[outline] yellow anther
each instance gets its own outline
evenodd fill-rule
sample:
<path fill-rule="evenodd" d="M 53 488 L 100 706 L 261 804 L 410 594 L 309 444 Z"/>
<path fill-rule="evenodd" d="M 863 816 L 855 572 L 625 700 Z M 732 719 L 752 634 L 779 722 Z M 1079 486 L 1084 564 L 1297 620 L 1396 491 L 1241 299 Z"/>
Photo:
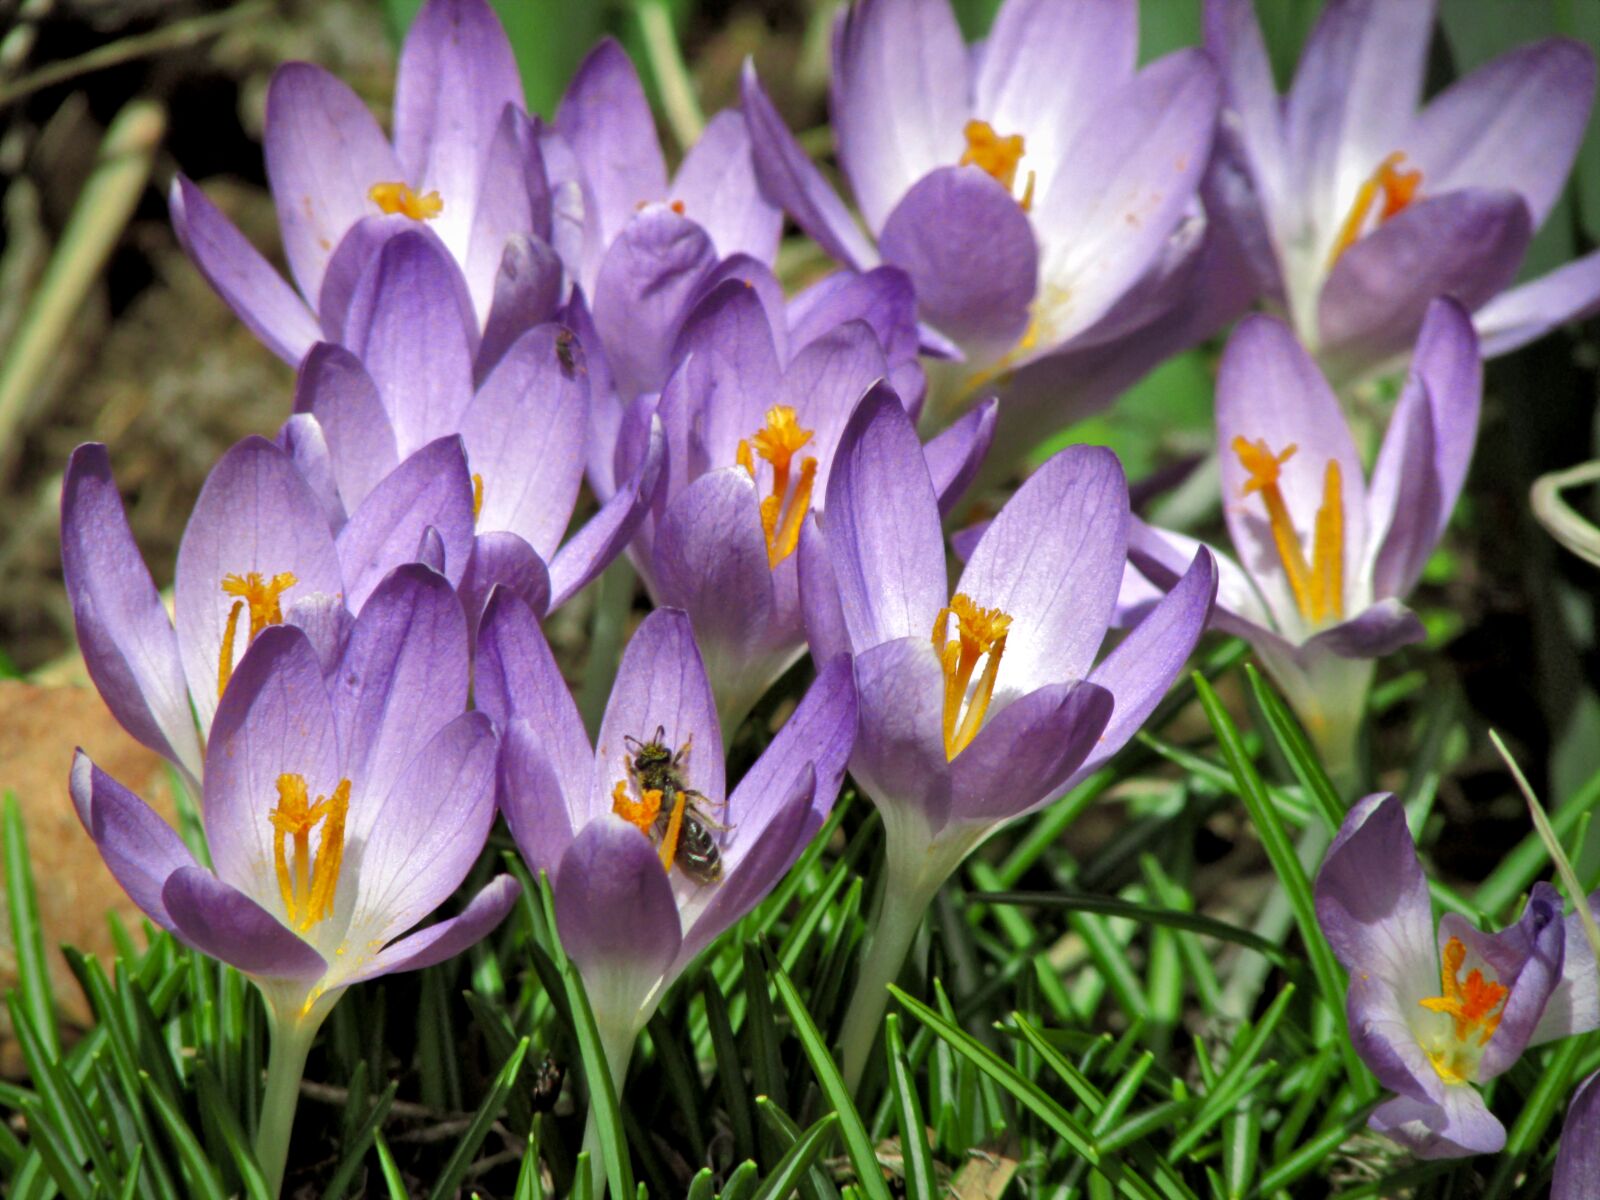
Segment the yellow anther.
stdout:
<path fill-rule="evenodd" d="M 1376 224 L 1381 225 L 1402 211 L 1417 198 L 1422 182 L 1422 174 L 1419 170 L 1402 171 L 1398 169 L 1406 157 L 1400 151 L 1385 157 L 1373 173 L 1360 185 L 1355 199 L 1342 224 L 1329 255 L 1326 266 L 1330 270 L 1347 249 L 1363 236 L 1368 217 L 1381 191 L 1382 198 Z"/>
<path fill-rule="evenodd" d="M 273 842 L 276 874 L 289 923 L 303 932 L 332 914 L 342 864 L 345 828 L 351 785 L 349 779 L 341 779 L 331 796 L 319 796 L 314 804 L 309 801 L 309 791 L 303 775 L 285 772 L 277 778 L 278 803 L 268 816 L 274 831 Z M 314 856 L 310 844 L 311 832 L 320 824 L 322 832 Z"/>
<path fill-rule="evenodd" d="M 931 638 L 945 679 L 943 722 L 943 738 L 947 761 L 952 760 L 976 737 L 991 699 L 1012 618 L 997 608 L 984 609 L 963 594 L 958 594 L 936 615 Z M 979 659 L 986 658 L 984 669 L 969 698 L 968 690 Z M 952 616 L 957 622 L 955 637 L 950 636 L 948 626 Z M 963 702 L 967 711 L 962 718 Z"/>
<path fill-rule="evenodd" d="M 1441 995 L 1420 1000 L 1421 1006 L 1431 1011 L 1449 1014 L 1453 1019 L 1455 1039 L 1461 1043 L 1476 1034 L 1479 1048 L 1486 1046 L 1500 1023 L 1509 989 L 1492 980 L 1486 979 L 1481 970 L 1475 967 L 1462 982 L 1460 974 L 1466 955 L 1466 948 L 1459 938 L 1451 937 L 1441 953 Z"/>
<path fill-rule="evenodd" d="M 972 118 L 964 127 L 966 147 L 958 165 L 977 167 L 995 179 L 1010 193 L 1014 190 L 1018 166 L 1025 153 L 1024 138 L 1019 134 L 1001 137 L 988 122 Z M 1024 212 L 1031 211 L 1036 179 L 1035 172 L 1027 172 L 1023 195 L 1018 202 Z"/>
<path fill-rule="evenodd" d="M 812 439 L 813 431 L 799 427 L 793 407 L 779 405 L 766 412 L 766 424 L 751 437 L 740 441 L 735 462 L 756 479 L 755 456 L 771 464 L 773 475 L 771 492 L 760 502 L 760 517 L 766 541 L 770 568 L 774 568 L 795 551 L 815 479 L 817 460 L 810 456 L 802 460 L 792 495 L 789 488 L 793 457 Z"/>
<path fill-rule="evenodd" d="M 1253 442 L 1236 435 L 1231 446 L 1248 476 L 1240 492 L 1245 497 L 1258 493 L 1266 509 L 1274 542 L 1298 610 L 1303 619 L 1315 627 L 1344 617 L 1344 517 L 1342 501 L 1342 472 L 1337 460 L 1328 460 L 1324 474 L 1323 501 L 1314 518 L 1312 559 L 1308 562 L 1279 484 L 1281 470 L 1299 449 L 1294 443 L 1275 455 L 1263 439 Z"/>
<path fill-rule="evenodd" d="M 403 182 L 381 182 L 373 185 L 369 191 L 369 198 L 387 215 L 401 214 L 414 220 L 428 220 L 439 216 L 443 208 L 443 202 L 437 190 L 422 195 Z"/>
<path fill-rule="evenodd" d="M 481 513 L 484 497 L 484 482 L 481 474 L 475 473 L 471 476 L 473 487 L 473 497 L 472 510 L 475 522 Z"/>
<path fill-rule="evenodd" d="M 668 819 L 668 823 L 659 848 L 659 855 L 664 871 L 670 873 L 680 841 L 687 800 L 687 793 L 680 789 L 675 792 L 674 802 Z"/>
<path fill-rule="evenodd" d="M 661 808 L 662 792 L 658 789 L 645 789 L 638 800 L 633 799 L 627 780 L 619 780 L 614 787 L 612 795 L 614 813 L 646 834 L 650 834 Z"/>
<path fill-rule="evenodd" d="M 231 677 L 239 618 L 244 607 L 248 605 L 250 622 L 247 645 L 268 625 L 282 624 L 281 594 L 297 583 L 297 577 L 292 572 L 281 572 L 268 579 L 258 572 L 249 572 L 243 576 L 232 574 L 224 576 L 220 584 L 222 592 L 240 598 L 231 607 L 226 622 L 219 657 L 218 684 L 218 699 L 222 696 Z"/>

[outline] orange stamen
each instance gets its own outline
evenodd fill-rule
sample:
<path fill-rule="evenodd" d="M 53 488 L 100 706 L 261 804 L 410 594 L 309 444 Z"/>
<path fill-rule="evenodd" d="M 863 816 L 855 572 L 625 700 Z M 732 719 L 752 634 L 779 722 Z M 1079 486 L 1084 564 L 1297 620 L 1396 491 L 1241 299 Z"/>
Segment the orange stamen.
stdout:
<path fill-rule="evenodd" d="M 991 176 L 1009 192 L 1014 190 L 1018 166 L 1025 153 L 1024 138 L 1020 135 L 999 136 L 989 122 L 975 119 L 968 121 L 964 128 L 966 147 L 958 165 L 975 166 Z M 1018 202 L 1024 212 L 1031 211 L 1037 173 L 1030 170 L 1027 175 L 1023 195 Z"/>
<path fill-rule="evenodd" d="M 963 594 L 956 594 L 948 607 L 941 609 L 934 622 L 932 640 L 945 679 L 943 737 L 947 760 L 953 760 L 976 737 L 991 699 L 1012 618 L 997 608 L 983 609 Z M 979 659 L 987 656 L 987 661 L 969 700 L 968 690 Z M 956 636 L 948 636 L 949 618 L 956 618 Z M 967 708 L 963 719 L 961 711 L 964 700 Z"/>
<path fill-rule="evenodd" d="M 268 626 L 282 623 L 281 594 L 299 582 L 292 572 L 281 572 L 268 579 L 258 572 L 249 572 L 243 576 L 232 574 L 224 576 L 220 585 L 223 593 L 241 598 L 230 609 L 219 654 L 218 695 L 220 699 L 231 677 L 239 616 L 243 607 L 248 604 L 250 622 L 247 645 L 252 643 L 260 632 Z"/>
<path fill-rule="evenodd" d="M 1299 450 L 1294 443 L 1275 455 L 1263 439 L 1254 442 L 1236 435 L 1231 446 L 1248 475 L 1240 493 L 1244 496 L 1259 494 L 1266 509 L 1273 540 L 1300 615 L 1314 626 L 1343 618 L 1344 515 L 1342 501 L 1342 471 L 1337 461 L 1330 459 L 1325 468 L 1323 498 L 1315 519 L 1311 562 L 1307 560 L 1299 534 L 1295 528 L 1279 483 L 1282 468 Z"/>
<path fill-rule="evenodd" d="M 681 835 L 682 826 L 687 802 L 687 794 L 681 789 L 675 792 L 675 799 L 668 821 L 668 825 L 661 842 L 660 857 L 664 871 L 670 872 L 674 862 Z"/>
<path fill-rule="evenodd" d="M 645 789 L 637 801 L 632 797 L 627 780 L 619 780 L 614 787 L 612 795 L 614 813 L 649 836 L 661 808 L 662 792 L 658 789 Z"/>
<path fill-rule="evenodd" d="M 813 456 L 802 460 L 792 496 L 789 489 L 792 461 L 795 454 L 811 440 L 814 431 L 799 428 L 793 407 L 779 405 L 767 410 L 765 425 L 750 438 L 741 440 L 736 453 L 736 463 L 756 479 L 755 457 L 759 456 L 771 465 L 773 476 L 771 492 L 760 502 L 760 517 L 766 541 L 770 568 L 775 568 L 795 551 L 815 480 L 817 461 Z"/>
<path fill-rule="evenodd" d="M 1480 969 L 1474 967 L 1463 983 L 1459 974 L 1466 958 L 1466 948 L 1459 938 L 1451 937 L 1441 953 L 1441 996 L 1422 999 L 1419 1004 L 1430 1011 L 1445 1013 L 1453 1017 L 1455 1038 L 1461 1042 L 1476 1033 L 1479 1047 L 1486 1046 L 1494 1034 L 1503 1015 L 1503 1005 L 1509 990 L 1495 981 L 1487 980 Z"/>
<path fill-rule="evenodd" d="M 437 190 L 422 195 L 403 182 L 381 182 L 373 185 L 369 191 L 369 198 L 387 215 L 401 214 L 414 220 L 428 220 L 439 216 L 443 208 L 443 202 Z"/>
<path fill-rule="evenodd" d="M 274 830 L 273 844 L 276 874 L 289 923 L 303 932 L 333 913 L 334 897 L 342 866 L 344 835 L 351 785 L 349 779 L 341 779 L 331 796 L 319 796 L 315 804 L 310 803 L 307 785 L 303 775 L 285 772 L 277 778 L 278 803 L 268 816 Z M 323 829 L 314 857 L 310 847 L 310 833 L 320 823 Z M 286 841 L 293 838 L 292 857 Z"/>
<path fill-rule="evenodd" d="M 1403 171 L 1397 169 L 1406 157 L 1402 152 L 1395 152 L 1385 157 L 1373 173 L 1360 185 L 1356 197 L 1341 226 L 1327 261 L 1326 267 L 1330 270 L 1347 249 L 1363 236 L 1368 217 L 1381 192 L 1381 198 L 1376 224 L 1381 225 L 1405 209 L 1417 198 L 1422 182 L 1422 174 L 1419 170 Z"/>
<path fill-rule="evenodd" d="M 484 483 L 481 474 L 474 473 L 471 477 L 473 486 L 473 497 L 472 510 L 475 522 L 481 513 L 484 497 Z"/>

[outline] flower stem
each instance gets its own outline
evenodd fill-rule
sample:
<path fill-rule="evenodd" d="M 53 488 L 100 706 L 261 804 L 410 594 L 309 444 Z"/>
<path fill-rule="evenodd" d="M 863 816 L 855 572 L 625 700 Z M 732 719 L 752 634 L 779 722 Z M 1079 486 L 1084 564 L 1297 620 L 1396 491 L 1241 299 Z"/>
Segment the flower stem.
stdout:
<path fill-rule="evenodd" d="M 266 1178 L 270 1194 L 277 1196 L 281 1191 L 300 1086 L 308 1054 L 321 1020 L 281 1020 L 274 1016 L 270 1023 L 270 1049 L 266 1083 L 255 1146 L 255 1154 Z"/>

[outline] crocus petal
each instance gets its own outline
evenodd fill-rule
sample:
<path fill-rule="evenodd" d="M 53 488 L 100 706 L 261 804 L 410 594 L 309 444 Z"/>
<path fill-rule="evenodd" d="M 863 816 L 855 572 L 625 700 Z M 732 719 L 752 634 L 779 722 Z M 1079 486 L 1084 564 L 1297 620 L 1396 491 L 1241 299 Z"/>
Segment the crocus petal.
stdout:
<path fill-rule="evenodd" d="M 839 270 L 812 284 L 794 297 L 787 309 L 790 345 L 801 348 L 849 320 L 864 321 L 873 331 L 891 368 L 915 364 L 919 349 L 916 296 L 910 277 L 899 268 L 884 266 L 861 272 Z M 911 411 L 913 398 L 896 384 L 896 390 Z"/>
<path fill-rule="evenodd" d="M 782 223 L 782 211 L 760 193 L 751 154 L 751 137 L 742 114 L 734 110 L 723 110 L 710 119 L 695 144 L 690 147 L 671 184 L 671 197 L 683 205 L 684 214 L 707 230 L 721 258 L 743 253 L 767 264 L 775 259 Z"/>
<path fill-rule="evenodd" d="M 521 886 L 514 876 L 502 874 L 490 881 L 460 913 L 394 942 L 380 951 L 345 982 L 354 983 L 393 973 L 416 970 L 447 961 L 475 945 L 495 929 L 510 912 L 521 895 Z"/>
<path fill-rule="evenodd" d="M 670 353 L 682 323 L 716 261 L 716 252 L 706 232 L 693 222 L 663 206 L 641 211 L 613 241 L 600 267 L 595 287 L 594 318 L 620 394 L 626 398 L 660 389 L 670 369 Z"/>
<path fill-rule="evenodd" d="M 1183 668 L 1207 624 L 1217 590 L 1218 577 L 1215 557 L 1202 547 L 1187 572 L 1089 676 L 1087 680 L 1108 690 L 1116 703 L 1109 723 L 1074 778 L 1081 778 L 1104 764 L 1131 739 L 1167 692 Z"/>
<path fill-rule="evenodd" d="M 922 317 L 973 354 L 995 357 L 1015 345 L 1027 329 L 1039 280 L 1039 252 L 1030 220 L 1008 190 L 977 167 L 947 166 L 928 173 L 911 186 L 883 222 L 879 243 L 886 261 L 906 271 L 914 284 Z"/>
<path fill-rule="evenodd" d="M 938 499 L 941 516 L 948 516 L 976 476 L 993 441 L 999 401 L 991 398 L 981 402 L 926 444 L 924 454 Z"/>
<path fill-rule="evenodd" d="M 190 694 L 203 729 L 208 728 L 217 707 L 220 657 L 229 614 L 239 599 L 223 590 L 224 578 L 258 573 L 267 579 L 284 572 L 292 573 L 296 582 L 281 597 L 288 601 L 310 593 L 336 594 L 345 590 L 333 539 L 318 502 L 287 456 L 267 440 L 252 436 L 227 451 L 205 481 L 180 545 L 175 572 L 175 594 L 179 647 Z M 235 663 L 246 650 L 250 614 L 241 610 L 234 646 Z"/>
<path fill-rule="evenodd" d="M 172 918 L 174 930 L 183 941 L 251 976 L 311 982 L 322 975 L 328 966 L 324 957 L 249 896 L 196 865 L 176 869 L 162 888 L 163 901 Z"/>
<path fill-rule="evenodd" d="M 936 500 L 920 443 L 899 398 L 880 385 L 863 397 L 839 441 L 826 495 L 826 532 L 846 626 L 857 651 L 901 637 L 929 638 L 932 622 L 947 600 L 943 544 Z"/>
<path fill-rule="evenodd" d="M 831 256 L 852 268 L 865 269 L 875 263 L 878 255 L 837 193 L 797 143 L 762 88 L 752 63 L 746 60 L 741 77 L 741 99 L 752 142 L 752 156 L 757 179 L 766 196 L 781 207 Z"/>
<path fill-rule="evenodd" d="M 877 335 L 865 321 L 851 320 L 822 335 L 802 347 L 787 366 L 776 396 L 780 403 L 794 409 L 803 425 L 814 433 L 803 453 L 816 456 L 818 463 L 812 496 L 825 497 L 838 443 L 860 400 L 885 378 L 888 370 Z"/>
<path fill-rule="evenodd" d="M 1563 1127 L 1556 1161 L 1550 1200 L 1596 1200 L 1600 1195 L 1600 1072 L 1586 1078 L 1573 1093 Z"/>
<path fill-rule="evenodd" d="M 1474 313 L 1475 325 L 1482 339 L 1482 356 L 1487 358 L 1510 352 L 1543 336 L 1556 326 L 1592 315 L 1600 306 L 1600 252 L 1594 252 L 1573 261 L 1529 283 L 1503 291 Z"/>
<path fill-rule="evenodd" d="M 162 887 L 174 871 L 194 864 L 194 858 L 177 833 L 139 797 L 109 776 L 79 748 L 74 755 L 70 778 L 70 791 L 80 821 L 95 843 L 114 878 L 139 908 L 161 927 L 171 930 L 174 926 L 162 899 Z"/>
<path fill-rule="evenodd" d="M 949 4 L 922 0 L 871 0 L 848 10 L 835 28 L 832 111 L 841 162 L 869 228 L 880 230 L 898 200 L 914 182 L 938 166 L 956 163 L 964 149 L 961 130 L 967 114 L 968 52 Z"/>
<path fill-rule="evenodd" d="M 573 791 L 563 782 L 563 766 L 554 761 L 542 735 L 529 720 L 517 717 L 504 727 L 498 775 L 499 806 L 522 857 L 533 871 L 555 872 L 579 828 L 589 819 L 588 804 L 589 777 L 593 768 L 592 754 L 583 738 L 582 777 Z M 560 749 L 578 744 L 570 738 Z"/>
<path fill-rule="evenodd" d="M 1552 38 L 1510 50 L 1456 82 L 1426 105 L 1402 146 L 1423 176 L 1424 186 L 1435 194 L 1466 188 L 1495 188 L 1511 183 L 1527 202 L 1535 228 L 1542 224 L 1559 197 L 1582 140 L 1595 93 L 1594 55 L 1579 41 Z"/>
<path fill-rule="evenodd" d="M 1217 568 L 1218 590 L 1210 621 L 1211 627 L 1252 641 L 1258 631 L 1270 633 L 1274 629 L 1272 618 L 1263 605 L 1250 576 L 1239 564 L 1225 554 L 1190 537 L 1153 527 L 1136 517 L 1130 522 L 1129 563 L 1164 592 L 1174 587 L 1201 548 L 1210 553 Z"/>
<path fill-rule="evenodd" d="M 274 354 L 294 365 L 320 337 L 317 321 L 303 300 L 190 179 L 180 174 L 174 179 L 169 195 L 169 209 L 178 240 L 205 278 L 248 327 Z"/>
<path fill-rule="evenodd" d="M 363 840 L 406 765 L 438 732 L 467 708 L 468 678 L 467 628 L 460 604 L 445 578 L 419 563 L 398 567 L 375 588 L 359 612 L 332 684 L 332 699 L 344 773 L 355 784 L 345 830 L 351 842 Z"/>
<path fill-rule="evenodd" d="M 113 715 L 137 740 L 178 765 L 195 781 L 199 779 L 200 755 L 177 639 L 165 608 L 134 541 L 103 444 L 91 443 L 77 447 L 69 460 L 62 489 L 61 510 L 62 568 L 78 638 L 89 674 Z"/>
<path fill-rule="evenodd" d="M 294 413 L 282 426 L 275 442 L 288 456 L 317 499 L 331 532 L 336 530 L 344 523 L 345 513 L 334 476 L 331 455 L 322 428 L 310 413 Z"/>
<path fill-rule="evenodd" d="M 468 617 L 468 629 L 474 633 L 492 588 L 501 586 L 516 594 L 537 614 L 548 611 L 550 599 L 550 576 L 544 561 L 523 539 L 512 533 L 490 532 L 476 536 L 466 571 L 457 588 L 462 606 Z"/>
<path fill-rule="evenodd" d="M 850 652 L 851 642 L 839 598 L 838 587 L 825 537 L 813 512 L 808 514 L 802 526 L 797 556 L 798 593 L 807 639 L 814 661 L 827 662 L 838 655 Z"/>
<path fill-rule="evenodd" d="M 636 71 L 623 48 L 609 37 L 594 48 L 579 67 L 560 104 L 554 122 L 556 131 L 568 142 L 586 174 L 597 205 L 602 244 L 610 244 L 627 225 L 639 204 L 666 199 L 667 174 L 649 105 Z"/>
<path fill-rule="evenodd" d="M 1305 641 L 1305 653 L 1310 656 L 1323 651 L 1348 659 L 1370 659 L 1383 657 L 1405 646 L 1424 640 L 1426 631 L 1416 614 L 1400 602 L 1392 598 L 1377 602 L 1351 619 L 1324 630 Z"/>
<path fill-rule="evenodd" d="M 372 793 L 362 834 L 346 833 L 353 844 L 360 844 L 359 887 L 347 937 L 363 945 L 386 941 L 412 927 L 458 889 L 483 849 L 495 813 L 497 740 L 490 719 L 482 713 L 460 713 L 413 753 L 384 796 Z"/>
<path fill-rule="evenodd" d="M 334 478 L 346 512 L 355 510 L 381 480 L 400 463 L 394 433 L 373 381 L 357 358 L 342 346 L 321 342 L 312 348 L 302 363 L 296 386 L 297 407 L 302 404 L 315 416 L 328 446 Z"/>
<path fill-rule="evenodd" d="M 476 380 L 483 380 L 517 338 L 535 326 L 551 319 L 560 301 L 563 273 L 561 261 L 552 247 L 540 238 L 518 233 L 506 240 L 494 280 L 492 298 L 474 366 Z"/>
<path fill-rule="evenodd" d="M 1253 0 L 1204 0 L 1205 46 L 1222 72 L 1225 112 L 1222 131 L 1238 130 L 1231 140 L 1243 159 L 1260 202 L 1270 212 L 1276 212 L 1285 190 L 1284 135 L 1281 106 Z"/>
<path fill-rule="evenodd" d="M 773 328 L 758 294 L 740 280 L 728 280 L 717 285 L 701 299 L 685 322 L 672 356 L 680 362 L 663 393 L 660 410 L 671 460 L 670 499 L 706 470 L 734 465 L 740 444 L 764 425 L 766 409 L 775 403 L 782 376 Z"/>
<path fill-rule="evenodd" d="M 987 720 L 973 741 L 950 762 L 953 821 L 1006 821 L 1048 803 L 1083 762 L 1111 718 L 1114 699 L 1109 691 L 1088 682 L 1053 683 L 1023 696 Z"/>
<path fill-rule="evenodd" d="M 312 299 L 319 295 L 328 258 L 350 226 L 378 209 L 367 193 L 374 184 L 401 180 L 400 164 L 370 111 L 348 86 L 322 68 L 306 63 L 287 63 L 274 73 L 267 95 L 264 145 L 265 163 L 283 237 L 285 256 L 303 295 Z"/>
<path fill-rule="evenodd" d="M 715 700 L 687 613 L 677 609 L 657 608 L 641 623 L 624 651 L 597 738 L 590 802 L 591 815 L 611 813 L 613 786 L 628 776 L 625 768 L 631 757 L 626 738 L 648 743 L 660 727 L 664 744 L 678 753 L 692 745 L 681 771 L 687 786 L 701 793 L 712 809 L 719 808 L 725 797 L 723 745 Z"/>
<path fill-rule="evenodd" d="M 943 743 L 943 676 L 927 637 L 916 635 L 877 645 L 858 653 L 854 661 L 859 717 L 859 733 L 850 766 L 852 775 L 878 805 L 910 807 L 922 815 L 931 832 L 943 827 L 951 809 L 951 785 Z"/>
<path fill-rule="evenodd" d="M 1126 481 L 1116 455 L 1101 447 L 1077 446 L 1061 451 L 1030 477 L 997 515 L 970 557 L 956 590 L 983 608 L 998 608 L 1012 618 L 994 689 L 997 695 L 1018 695 L 1048 684 L 1086 677 L 1112 618 L 1127 552 L 1128 505 Z"/>
<path fill-rule="evenodd" d="M 312 645 L 322 669 L 325 680 L 330 681 L 344 653 L 354 621 L 341 596 L 316 593 L 298 599 L 284 606 L 285 623 L 301 629 Z"/>
<path fill-rule="evenodd" d="M 467 285 L 480 320 L 488 313 L 497 293 L 505 251 L 512 238 L 527 239 L 539 230 L 549 231 L 549 195 L 531 119 L 518 107 L 507 104 L 485 152 L 476 151 L 484 157 L 475 211 L 470 214 L 465 253 L 460 255 Z M 450 239 L 449 226 L 437 230 L 443 238 Z"/>
<path fill-rule="evenodd" d="M 1324 359 L 1346 374 L 1407 350 L 1432 298 L 1451 295 L 1470 310 L 1483 304 L 1512 282 L 1533 231 L 1527 206 L 1518 193 L 1507 190 L 1467 189 L 1416 202 L 1349 247 L 1334 266 L 1320 294 L 1317 319 Z"/>
<path fill-rule="evenodd" d="M 1392 980 L 1362 968 L 1352 971 L 1346 1006 L 1347 1023 L 1353 1048 L 1384 1088 L 1399 1093 L 1401 1097 L 1436 1107 L 1448 1088 L 1424 1052 L 1412 1025 L 1418 998 L 1438 993 L 1438 972 L 1433 973 L 1430 989 L 1419 971 L 1415 982 L 1426 989 L 1420 993 L 1409 987 L 1403 997 Z"/>
<path fill-rule="evenodd" d="M 589 822 L 565 852 L 555 876 L 554 903 L 558 933 L 567 956 L 578 966 L 597 1017 L 612 1022 L 632 1020 L 678 956 L 682 936 L 678 907 L 654 845 L 643 833 L 615 816 L 604 814 Z"/>
<path fill-rule="evenodd" d="M 363 283 L 388 240 L 403 233 L 416 231 L 417 223 L 402 213 L 375 214 L 363 217 L 350 227 L 334 248 L 326 266 L 315 305 L 324 340 L 343 344 L 346 340 L 353 305 L 359 297 L 365 304 L 370 303 L 370 280 L 364 290 Z"/>
<path fill-rule="evenodd" d="M 459 437 L 440 437 L 405 460 L 370 492 L 338 535 L 337 548 L 344 575 L 346 602 L 356 613 L 392 568 L 415 559 L 416 548 L 426 528 L 433 527 L 443 540 L 445 552 L 444 574 L 454 586 L 464 574 L 473 543 L 472 484 Z"/>
<path fill-rule="evenodd" d="M 1476 1089 L 1469 1086 L 1444 1088 L 1441 1103 L 1433 1104 L 1401 1096 L 1378 1107 L 1369 1120 L 1370 1127 L 1386 1135 L 1422 1159 L 1437 1159 L 1496 1153 L 1504 1147 L 1506 1138 L 1504 1127 L 1488 1110 Z"/>
<path fill-rule="evenodd" d="M 1534 1045 L 1600 1028 L 1600 974 L 1596 968 L 1595 956 L 1578 913 L 1574 911 L 1564 922 L 1562 977 L 1552 994 L 1528 1044 Z M 1600 893 L 1592 893 L 1588 900 L 1591 912 L 1600 915 Z"/>

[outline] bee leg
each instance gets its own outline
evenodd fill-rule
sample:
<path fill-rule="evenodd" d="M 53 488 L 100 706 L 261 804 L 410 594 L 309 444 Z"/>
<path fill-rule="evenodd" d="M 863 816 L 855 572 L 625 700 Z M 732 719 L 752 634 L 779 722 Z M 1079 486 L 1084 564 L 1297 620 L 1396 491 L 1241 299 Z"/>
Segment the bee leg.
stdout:
<path fill-rule="evenodd" d="M 676 769 L 683 769 L 687 764 L 692 747 L 693 737 L 692 731 L 674 755 L 673 764 Z"/>
<path fill-rule="evenodd" d="M 674 801 L 659 851 L 664 871 L 670 872 L 675 859 L 681 835 L 684 814 L 687 803 L 687 794 L 679 790 L 675 796 Z"/>

